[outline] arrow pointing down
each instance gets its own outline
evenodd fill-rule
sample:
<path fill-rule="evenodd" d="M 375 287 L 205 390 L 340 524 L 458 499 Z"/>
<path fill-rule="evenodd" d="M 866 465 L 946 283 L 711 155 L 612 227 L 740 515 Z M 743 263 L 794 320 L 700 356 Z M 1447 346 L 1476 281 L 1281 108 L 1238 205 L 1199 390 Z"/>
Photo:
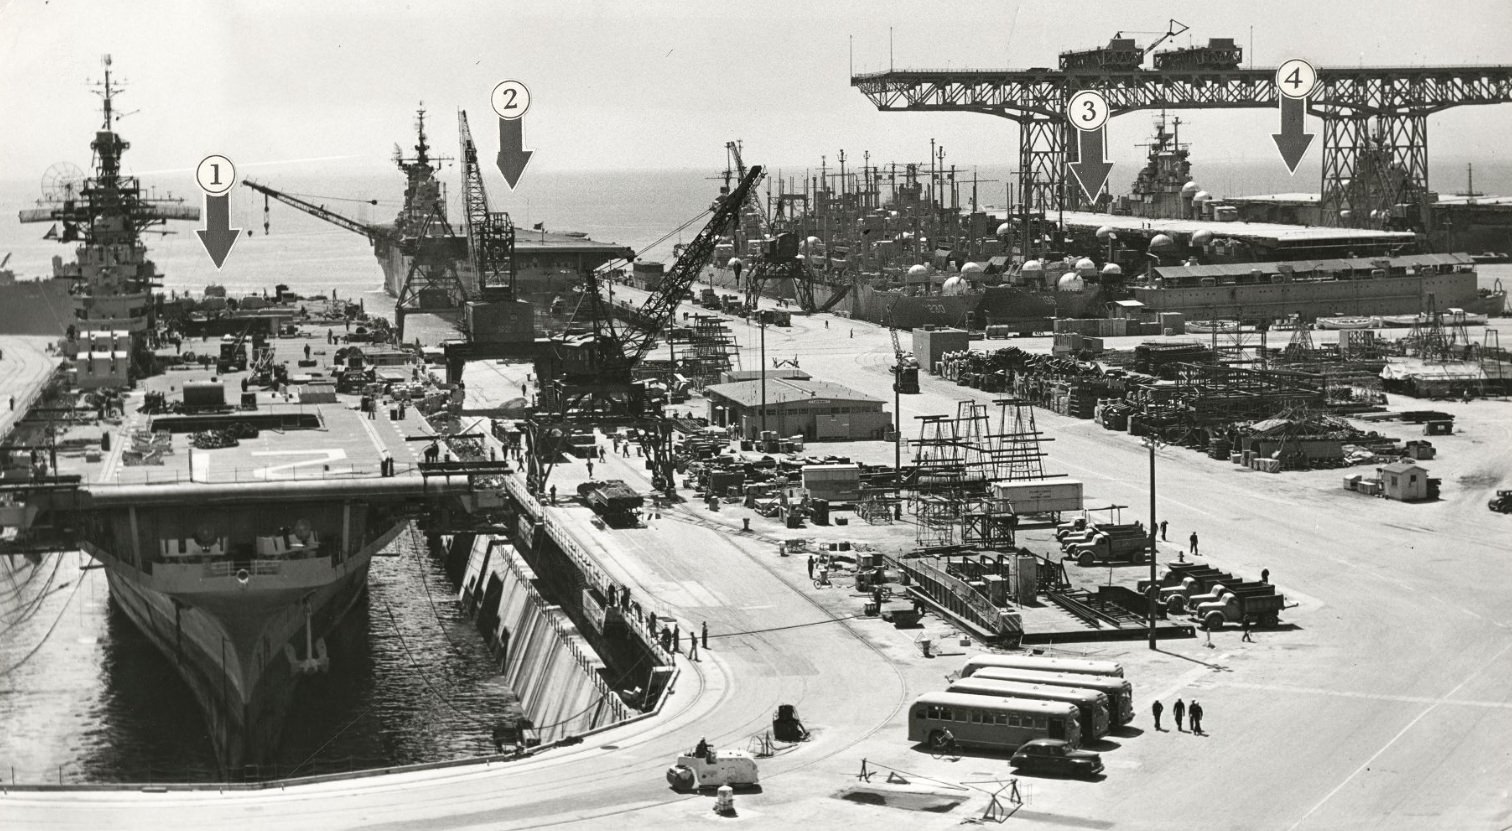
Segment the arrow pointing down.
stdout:
<path fill-rule="evenodd" d="M 1105 126 L 1092 130 L 1078 130 L 1078 161 L 1070 163 L 1069 167 L 1090 202 L 1094 202 L 1106 183 L 1113 165 L 1105 159 Z"/>
<path fill-rule="evenodd" d="M 1281 118 L 1281 133 L 1272 135 L 1277 147 L 1290 173 L 1294 174 L 1297 168 L 1315 136 L 1303 132 L 1304 115 L 1307 102 L 1306 98 L 1293 98 L 1281 96 L 1280 102 Z"/>
<path fill-rule="evenodd" d="M 499 119 L 500 149 L 497 159 L 497 166 L 511 189 L 515 188 L 522 175 L 525 168 L 534 151 L 523 149 L 523 119 Z"/>
<path fill-rule="evenodd" d="M 229 196 L 224 194 L 217 196 L 205 194 L 206 229 L 195 231 L 217 269 L 221 268 L 235 242 L 242 230 L 229 228 Z"/>

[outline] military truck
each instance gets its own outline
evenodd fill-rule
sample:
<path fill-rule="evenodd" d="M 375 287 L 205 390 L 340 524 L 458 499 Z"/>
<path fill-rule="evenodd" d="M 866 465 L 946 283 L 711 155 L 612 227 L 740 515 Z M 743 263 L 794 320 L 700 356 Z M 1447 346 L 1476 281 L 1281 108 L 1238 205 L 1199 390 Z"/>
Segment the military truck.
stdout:
<path fill-rule="evenodd" d="M 1141 526 L 1103 526 L 1081 541 L 1074 541 L 1065 546 L 1065 558 L 1073 559 L 1081 566 L 1090 566 L 1097 562 L 1124 562 L 1141 563 L 1145 561 L 1150 542 L 1148 532 Z"/>
<path fill-rule="evenodd" d="M 1210 630 L 1220 629 L 1225 623 L 1239 623 L 1247 620 L 1254 625 L 1273 627 L 1279 623 L 1279 613 L 1285 606 L 1285 597 L 1275 591 L 1275 587 L 1267 583 L 1238 583 L 1231 585 L 1218 585 L 1212 594 L 1214 599 L 1198 602 L 1194 599 L 1193 617 Z"/>
<path fill-rule="evenodd" d="M 578 486 L 578 492 L 582 501 L 609 524 L 614 525 L 620 524 L 633 525 L 639 521 L 639 512 L 644 503 L 644 498 L 621 480 L 588 481 Z"/>

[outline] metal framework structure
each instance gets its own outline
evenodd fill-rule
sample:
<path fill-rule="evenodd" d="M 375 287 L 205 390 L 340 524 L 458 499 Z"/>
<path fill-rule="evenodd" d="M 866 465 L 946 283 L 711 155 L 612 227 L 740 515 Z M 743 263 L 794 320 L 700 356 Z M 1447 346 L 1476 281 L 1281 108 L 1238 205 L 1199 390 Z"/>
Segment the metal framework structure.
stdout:
<path fill-rule="evenodd" d="M 478 152 L 473 140 L 465 111 L 459 109 L 458 114 L 465 229 L 467 237 L 469 255 L 475 277 L 475 288 L 480 293 L 492 290 L 505 292 L 506 299 L 514 298 L 516 265 L 514 258 L 515 242 L 515 229 L 508 213 L 490 211 L 478 159 Z"/>
<path fill-rule="evenodd" d="M 251 180 L 243 180 L 243 185 L 265 196 L 265 232 L 267 227 L 267 199 L 276 200 L 337 226 L 366 237 L 370 242 L 394 245 L 411 258 L 408 272 L 395 306 L 396 326 L 400 340 L 404 340 L 404 322 L 407 314 L 453 308 L 466 293 L 466 287 L 459 276 L 452 241 L 455 235 L 446 217 L 444 200 L 438 200 L 429 207 L 415 237 L 402 236 L 381 227 L 362 223 L 318 205 Z M 445 303 L 432 303 L 437 296 L 445 297 Z"/>
<path fill-rule="evenodd" d="M 1034 68 L 1027 70 L 893 70 L 852 76 L 851 83 L 882 111 L 967 111 L 999 116 L 1019 122 L 1020 203 L 1025 214 L 1063 206 L 1066 193 L 1066 152 L 1069 128 L 1062 115 L 1071 96 L 1085 88 L 1102 92 L 1114 116 L 1144 109 L 1244 108 L 1277 107 L 1276 68 L 1073 71 Z M 1309 98 L 1309 112 L 1323 120 L 1322 215 L 1325 222 L 1354 227 L 1378 226 L 1392 217 L 1415 226 L 1421 218 L 1396 206 L 1412 204 L 1427 188 L 1427 116 L 1455 106 L 1512 102 L 1512 66 L 1405 67 L 1317 68 L 1318 86 Z"/>

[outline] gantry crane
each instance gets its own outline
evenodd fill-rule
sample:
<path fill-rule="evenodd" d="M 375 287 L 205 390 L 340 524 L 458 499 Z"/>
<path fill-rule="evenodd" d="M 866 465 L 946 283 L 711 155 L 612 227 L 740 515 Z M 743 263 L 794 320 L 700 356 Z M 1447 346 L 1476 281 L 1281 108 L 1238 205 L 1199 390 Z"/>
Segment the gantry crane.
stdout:
<path fill-rule="evenodd" d="M 478 296 L 486 298 L 496 294 L 507 300 L 514 300 L 516 269 L 514 257 L 515 241 L 515 228 L 507 212 L 490 212 L 477 154 L 465 111 L 458 110 L 462 166 L 463 201 L 465 209 L 465 226 L 469 256 L 473 269 Z"/>
<path fill-rule="evenodd" d="M 587 285 L 575 319 L 584 332 L 554 338 L 551 353 L 537 360 L 537 374 L 541 381 L 540 407 L 524 424 L 528 447 L 528 482 L 534 493 L 542 493 L 560 449 L 560 439 L 574 432 L 613 425 L 637 426 L 653 475 L 653 484 L 671 496 L 674 489 L 674 463 L 671 452 L 671 426 L 658 409 L 649 409 L 646 387 L 635 378 L 635 372 L 672 320 L 679 304 L 687 297 L 695 280 L 712 257 L 720 234 L 737 215 L 763 170 L 759 165 L 749 169 L 734 190 L 714 207 L 712 215 L 622 330 L 617 330 L 599 291 L 599 276 L 595 271 L 585 275 Z"/>

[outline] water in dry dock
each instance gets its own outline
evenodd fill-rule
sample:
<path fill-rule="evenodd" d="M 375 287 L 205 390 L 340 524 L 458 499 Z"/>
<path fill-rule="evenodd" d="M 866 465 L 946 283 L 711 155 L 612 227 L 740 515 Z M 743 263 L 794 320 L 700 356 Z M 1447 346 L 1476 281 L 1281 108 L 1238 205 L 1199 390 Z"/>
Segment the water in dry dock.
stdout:
<path fill-rule="evenodd" d="M 69 782 L 213 781 L 219 778 L 198 707 L 170 664 L 111 603 L 103 571 L 81 569 L 88 557 L 70 553 L 32 562 L 20 557 L 0 558 L 0 777 L 22 783 Z M 491 728 L 515 701 L 498 680 L 484 642 L 463 614 L 440 565 L 424 555 L 420 537 L 402 533 L 387 552 L 398 556 L 374 558 L 367 593 L 328 641 L 332 658 L 331 673 L 306 679 L 296 693 L 275 770 L 263 775 L 309 774 L 444 760 L 492 753 Z"/>

